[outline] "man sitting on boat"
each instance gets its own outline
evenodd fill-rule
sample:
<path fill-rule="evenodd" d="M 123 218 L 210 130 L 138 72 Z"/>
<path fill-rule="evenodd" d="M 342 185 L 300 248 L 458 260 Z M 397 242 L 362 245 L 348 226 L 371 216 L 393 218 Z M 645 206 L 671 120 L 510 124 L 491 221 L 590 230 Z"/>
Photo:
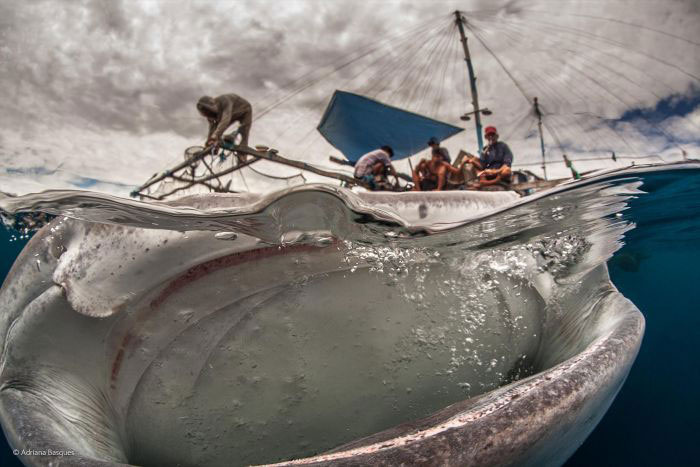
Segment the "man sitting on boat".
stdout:
<path fill-rule="evenodd" d="M 433 151 L 431 159 L 427 161 L 425 159 L 421 160 L 414 170 L 412 175 L 414 186 L 412 191 L 442 191 L 445 187 L 448 173 L 459 175 L 461 171 L 445 161 L 443 155 L 438 151 Z"/>
<path fill-rule="evenodd" d="M 447 149 L 440 146 L 439 140 L 435 137 L 431 137 L 427 143 L 430 148 L 431 146 L 431 155 L 436 153 L 440 155 L 440 156 L 447 164 L 451 164 L 451 158 Z"/>
<path fill-rule="evenodd" d="M 199 113 L 207 119 L 209 123 L 209 129 L 205 146 L 216 145 L 220 145 L 226 129 L 236 122 L 240 124 L 237 131 L 242 137 L 239 145 L 244 146 L 248 146 L 248 139 L 252 123 L 252 106 L 247 100 L 235 94 L 232 93 L 223 95 L 213 98 L 209 96 L 204 96 L 199 99 L 197 106 Z"/>
<path fill-rule="evenodd" d="M 451 165 L 451 159 L 446 148 L 441 147 L 438 139 L 432 136 L 427 144 L 431 147 L 431 160 L 422 159 L 413 171 L 412 175 L 414 187 L 412 191 L 435 191 L 444 189 L 448 172 L 451 173 L 457 173 L 460 171 Z"/>
<path fill-rule="evenodd" d="M 365 154 L 359 158 L 355 165 L 354 177 L 368 185 L 371 190 L 376 190 L 381 189 L 382 185 L 387 183 L 384 181 L 387 172 L 395 176 L 397 175 L 396 171 L 391 163 L 391 157 L 393 157 L 393 149 L 389 146 L 385 145 L 378 149 Z"/>
<path fill-rule="evenodd" d="M 507 144 L 498 140 L 497 128 L 490 126 L 485 128 L 485 136 L 489 143 L 484 149 L 478 159 L 474 157 L 467 160 L 464 164 L 471 164 L 479 179 L 478 184 L 470 185 L 470 188 L 481 188 L 498 184 L 509 184 L 511 180 L 511 167 L 513 159 L 513 155 Z"/>

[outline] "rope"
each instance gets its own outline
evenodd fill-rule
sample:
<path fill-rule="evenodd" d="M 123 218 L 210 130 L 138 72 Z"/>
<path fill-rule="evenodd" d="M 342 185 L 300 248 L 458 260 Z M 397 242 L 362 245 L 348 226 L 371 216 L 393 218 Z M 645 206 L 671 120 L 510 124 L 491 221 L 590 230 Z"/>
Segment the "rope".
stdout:
<path fill-rule="evenodd" d="M 368 50 L 363 51 L 360 55 L 343 62 L 341 64 L 334 67 L 330 71 L 311 81 L 301 86 L 301 87 L 280 99 L 271 105 L 265 108 L 257 114 L 257 117 L 253 119 L 254 121 L 259 119 L 280 105 L 297 95 L 304 90 L 316 84 L 322 80 L 343 69 L 370 54 L 386 44 L 389 41 L 397 36 L 409 34 L 412 30 L 405 31 L 378 42 L 378 45 L 374 45 Z M 427 23 L 433 22 L 436 18 L 442 18 L 442 15 L 438 17 L 434 17 L 418 26 L 417 28 L 421 28 Z M 354 55 L 358 52 L 353 52 L 347 56 L 340 58 L 346 58 L 350 55 Z M 338 58 L 334 63 L 341 61 Z"/>
<path fill-rule="evenodd" d="M 653 28 L 639 24 L 612 18 L 595 16 L 586 14 L 566 13 L 559 10 L 555 13 L 544 10 L 520 9 L 523 11 L 539 14 L 546 14 L 559 16 L 569 16 L 593 19 L 615 23 L 633 27 L 653 32 L 686 42 L 686 43 L 700 47 L 700 43 L 691 40 L 666 31 Z"/>
<path fill-rule="evenodd" d="M 611 45 L 615 46 L 623 50 L 641 55 L 651 60 L 665 65 L 691 78 L 696 81 L 700 81 L 700 77 L 674 64 L 653 56 L 641 50 L 638 50 L 618 41 L 610 39 L 576 28 L 569 28 L 539 20 L 530 20 L 533 22 L 556 28 L 571 33 L 576 33 L 583 37 L 590 38 Z"/>
<path fill-rule="evenodd" d="M 301 172 L 300 173 L 288 176 L 278 176 L 267 174 L 255 169 L 252 167 L 248 167 L 250 170 L 259 175 L 273 179 L 279 180 L 283 180 L 285 181 L 300 177 L 304 179 L 305 181 L 305 178 Z"/>
<path fill-rule="evenodd" d="M 484 47 L 494 58 L 520 91 L 523 96 L 527 98 L 528 95 L 526 90 L 515 76 L 505 65 L 504 63 L 493 51 L 486 43 L 484 38 L 475 30 L 479 27 L 474 27 L 468 22 L 465 24 Z M 633 108 L 632 104 L 626 101 L 620 97 L 619 93 L 613 93 L 598 80 L 579 67 L 573 62 L 569 62 L 569 66 L 576 70 L 580 75 L 585 77 L 587 81 L 593 83 L 597 88 L 610 95 L 612 99 L 616 100 L 621 103 L 627 108 Z M 562 152 L 566 152 L 556 131 L 550 124 L 543 121 L 543 125 L 554 139 Z M 647 122 L 659 131 L 674 145 L 684 152 L 684 150 L 675 140 L 675 139 L 661 128 L 651 122 Z M 543 88 L 533 79 L 533 84 L 547 94 L 551 94 L 552 87 Z M 584 128 L 582 134 L 587 134 Z M 569 103 L 568 99 L 564 98 Z"/>

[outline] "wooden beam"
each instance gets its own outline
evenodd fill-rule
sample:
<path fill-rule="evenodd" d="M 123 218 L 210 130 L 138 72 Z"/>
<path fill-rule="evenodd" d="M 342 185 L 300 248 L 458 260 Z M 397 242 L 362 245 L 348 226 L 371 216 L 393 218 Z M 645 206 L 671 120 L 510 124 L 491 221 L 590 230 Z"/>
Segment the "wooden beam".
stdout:
<path fill-rule="evenodd" d="M 237 146 L 232 146 L 233 151 L 250 155 L 264 159 L 310 172 L 326 177 L 340 180 L 352 185 L 357 185 L 369 188 L 367 184 L 353 177 L 347 175 L 318 168 L 306 163 L 286 158 L 279 155 L 277 150 L 273 149 L 269 149 L 264 152 L 255 150 L 249 147 Z"/>
<path fill-rule="evenodd" d="M 206 147 L 202 150 L 196 153 L 191 157 L 178 165 L 172 169 L 168 170 L 161 174 L 151 178 L 150 180 L 136 190 L 139 193 L 149 187 L 167 178 L 176 172 L 191 165 L 193 163 L 198 161 L 210 153 L 213 147 L 212 145 Z"/>
<path fill-rule="evenodd" d="M 165 179 L 170 178 L 187 183 L 186 187 L 178 187 L 171 191 L 157 198 L 162 199 L 177 192 L 191 187 L 197 184 L 201 184 L 211 189 L 215 188 L 206 182 L 215 179 L 221 183 L 218 178 L 236 171 L 259 160 L 263 159 L 318 174 L 322 176 L 339 180 L 351 185 L 358 185 L 369 189 L 369 185 L 353 177 L 315 167 L 309 164 L 280 156 L 275 148 L 264 151 L 259 151 L 246 146 L 236 146 L 229 144 L 224 144 L 224 148 L 234 153 L 251 155 L 254 159 L 239 164 L 221 172 L 212 172 L 212 175 L 195 180 L 187 180 L 175 173 L 200 160 L 211 152 L 212 147 L 210 146 L 196 153 L 185 161 L 159 175 L 153 177 L 136 191 L 135 195 L 153 198 L 153 196 L 142 194 L 145 189 Z"/>

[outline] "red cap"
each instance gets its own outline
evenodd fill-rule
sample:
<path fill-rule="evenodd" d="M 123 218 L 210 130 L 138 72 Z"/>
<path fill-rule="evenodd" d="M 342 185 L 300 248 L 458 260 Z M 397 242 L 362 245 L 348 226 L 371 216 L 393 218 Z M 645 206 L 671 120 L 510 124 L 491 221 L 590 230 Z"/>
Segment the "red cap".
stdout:
<path fill-rule="evenodd" d="M 492 133 L 497 134 L 497 131 L 495 127 L 493 126 L 489 126 L 485 128 L 484 133 L 485 135 L 492 134 Z"/>

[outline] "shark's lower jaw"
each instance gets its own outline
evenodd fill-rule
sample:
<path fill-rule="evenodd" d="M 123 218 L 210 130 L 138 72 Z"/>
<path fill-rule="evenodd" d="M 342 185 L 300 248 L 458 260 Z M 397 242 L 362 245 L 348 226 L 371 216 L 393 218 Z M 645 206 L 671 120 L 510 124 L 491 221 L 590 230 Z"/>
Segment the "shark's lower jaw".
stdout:
<path fill-rule="evenodd" d="M 0 293 L 3 345 L 0 402 L 3 425 L 14 448 L 28 453 L 22 460 L 37 466 L 60 460 L 67 464 L 220 465 L 283 462 L 310 464 L 372 464 L 555 465 L 562 463 L 588 435 L 616 395 L 638 351 L 645 326 L 641 313 L 612 287 L 604 265 L 581 270 L 570 284 L 538 266 L 536 255 L 527 249 L 471 250 L 450 258 L 435 256 L 429 248 L 365 245 L 317 235 L 297 236 L 286 245 L 269 245 L 243 234 L 216 237 L 213 232 L 172 232 L 60 220 L 36 236 L 19 259 Z M 597 247 L 595 241 L 581 250 L 584 256 Z"/>

